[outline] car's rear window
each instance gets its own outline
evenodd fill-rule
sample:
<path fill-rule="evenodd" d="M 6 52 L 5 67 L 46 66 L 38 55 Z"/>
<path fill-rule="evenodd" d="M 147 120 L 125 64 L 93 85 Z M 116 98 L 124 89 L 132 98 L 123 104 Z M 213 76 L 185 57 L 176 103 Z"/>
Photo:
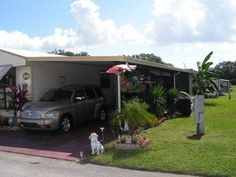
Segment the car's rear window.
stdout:
<path fill-rule="evenodd" d="M 103 97 L 103 93 L 101 89 L 102 88 L 96 87 L 95 88 L 96 92 L 98 97 Z"/>
<path fill-rule="evenodd" d="M 49 90 L 51 91 L 47 91 L 41 98 L 40 101 L 66 101 L 70 100 L 72 92 L 73 91 L 63 90 Z"/>
<path fill-rule="evenodd" d="M 88 98 L 92 99 L 90 98 L 95 98 L 96 96 L 94 91 L 93 88 L 86 88 L 85 90 L 86 94 L 88 97 Z"/>

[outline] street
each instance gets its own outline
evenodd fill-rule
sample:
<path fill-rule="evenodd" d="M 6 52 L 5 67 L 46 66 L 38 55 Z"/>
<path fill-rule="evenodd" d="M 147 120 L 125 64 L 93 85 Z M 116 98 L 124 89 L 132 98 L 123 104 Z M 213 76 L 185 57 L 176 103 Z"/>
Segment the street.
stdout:
<path fill-rule="evenodd" d="M 39 157 L 20 154 L 3 152 L 0 152 L 0 176 L 3 177 L 79 177 L 122 177 L 126 176 L 131 177 L 185 177 L 189 177 L 184 175 L 178 175 L 162 173 L 154 172 L 149 172 L 133 170 L 123 169 L 111 167 L 106 167 L 97 165 L 87 164 L 80 164 L 75 162 Z"/>

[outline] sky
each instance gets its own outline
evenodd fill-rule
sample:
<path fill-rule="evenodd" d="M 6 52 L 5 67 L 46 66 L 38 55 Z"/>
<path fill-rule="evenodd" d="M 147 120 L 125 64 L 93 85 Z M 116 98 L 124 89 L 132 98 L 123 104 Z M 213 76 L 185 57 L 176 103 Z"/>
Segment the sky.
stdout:
<path fill-rule="evenodd" d="M 130 0 L 65 0 L 9 0 L 1 2 L 0 9 L 0 48 L 10 48 L 37 51 L 49 52 L 55 49 L 62 49 L 79 53 L 85 51 L 94 56 L 101 55 L 130 55 L 144 53 L 152 53 L 161 57 L 164 62 L 170 63 L 179 68 L 196 68 L 198 61 L 202 61 L 209 52 L 214 51 L 211 60 L 215 65 L 223 61 L 236 61 L 236 0 Z"/>

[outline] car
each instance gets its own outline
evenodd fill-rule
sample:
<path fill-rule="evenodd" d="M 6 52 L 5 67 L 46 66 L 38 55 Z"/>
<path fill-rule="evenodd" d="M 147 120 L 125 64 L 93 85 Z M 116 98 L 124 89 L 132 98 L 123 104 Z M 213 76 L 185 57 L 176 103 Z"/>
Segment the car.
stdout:
<path fill-rule="evenodd" d="M 106 100 L 102 92 L 101 88 L 95 85 L 86 85 L 82 86 L 72 85 L 67 85 L 60 88 L 47 91 L 41 98 L 39 102 L 26 105 L 23 109 L 20 116 L 19 120 L 19 124 L 21 128 L 29 130 L 55 130 L 59 129 L 63 132 L 70 132 L 72 125 L 91 119 L 99 118 L 101 121 L 105 121 L 107 117 L 108 105 Z"/>
<path fill-rule="evenodd" d="M 178 111 L 180 112 L 181 116 L 184 116 L 189 117 L 191 115 L 193 107 L 193 97 L 187 93 L 183 91 L 180 91 L 177 98 L 176 106 Z"/>

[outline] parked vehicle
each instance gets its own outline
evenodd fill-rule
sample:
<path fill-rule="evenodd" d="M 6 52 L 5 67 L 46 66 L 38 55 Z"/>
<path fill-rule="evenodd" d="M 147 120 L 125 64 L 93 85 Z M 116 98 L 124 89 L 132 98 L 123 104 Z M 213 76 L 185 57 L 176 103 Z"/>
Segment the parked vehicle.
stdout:
<path fill-rule="evenodd" d="M 177 109 L 181 114 L 181 116 L 184 116 L 189 117 L 190 116 L 192 111 L 193 97 L 191 97 L 188 93 L 181 91 L 180 90 L 177 100 L 177 104 L 176 102 Z"/>
<path fill-rule="evenodd" d="M 107 112 L 108 108 L 106 100 L 103 95 L 102 91 L 99 87 L 94 85 L 79 86 L 73 85 L 65 86 L 62 88 L 57 89 L 48 91 L 43 95 L 38 103 L 27 105 L 23 110 L 19 119 L 19 123 L 20 127 L 24 129 L 28 129 L 49 130 L 53 130 L 60 129 L 64 132 L 70 131 L 72 125 L 81 122 L 91 119 L 97 118 L 103 121 L 107 118 Z"/>

